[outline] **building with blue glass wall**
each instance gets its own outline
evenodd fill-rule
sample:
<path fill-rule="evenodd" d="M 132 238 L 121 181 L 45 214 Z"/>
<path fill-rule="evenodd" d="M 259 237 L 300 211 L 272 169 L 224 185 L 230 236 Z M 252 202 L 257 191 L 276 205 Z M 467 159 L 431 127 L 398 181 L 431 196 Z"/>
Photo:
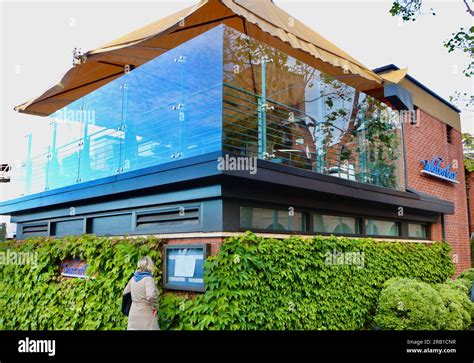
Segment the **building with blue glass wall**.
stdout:
<path fill-rule="evenodd" d="M 132 235 L 155 234 L 171 238 L 219 238 L 248 230 L 275 235 L 294 233 L 306 235 L 325 234 L 423 240 L 438 238 L 433 228 L 447 215 L 456 214 L 453 201 L 411 188 L 407 160 L 406 128 L 415 125 L 419 101 L 425 93 L 431 98 L 430 112 L 436 116 L 447 107 L 445 122 L 450 127 L 460 127 L 458 110 L 398 69 L 369 70 L 324 39 L 298 23 L 296 27 L 284 28 L 275 19 L 283 13 L 270 1 L 261 3 L 259 8 L 245 1 L 238 5 L 223 1 L 209 1 L 156 25 L 155 32 L 138 39 L 135 32 L 119 45 L 128 55 L 121 55 L 113 44 L 87 54 L 66 77 L 66 90 L 51 89 L 42 96 L 18 107 L 18 111 L 47 117 L 48 139 L 30 133 L 27 140 L 28 155 L 12 182 L 21 184 L 22 192 L 18 198 L 1 203 L 0 214 L 9 214 L 18 227 L 17 238 L 36 236 L 59 236 L 89 233 L 100 235 Z M 93 69 L 97 73 L 93 82 L 67 83 L 81 71 L 88 77 Z M 42 143 L 44 152 L 36 155 L 30 151 Z M 114 69 L 102 77 L 100 73 L 105 65 Z M 108 53 L 107 62 L 99 59 Z"/>

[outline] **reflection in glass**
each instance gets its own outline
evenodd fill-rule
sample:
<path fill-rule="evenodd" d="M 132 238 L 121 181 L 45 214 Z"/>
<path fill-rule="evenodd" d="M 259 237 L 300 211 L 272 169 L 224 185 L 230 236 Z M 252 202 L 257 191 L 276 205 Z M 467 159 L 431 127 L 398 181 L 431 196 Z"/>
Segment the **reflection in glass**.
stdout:
<path fill-rule="evenodd" d="M 366 227 L 366 234 L 372 236 L 400 236 L 400 226 L 398 222 L 386 221 L 374 220 L 366 220 L 365 229 Z"/>
<path fill-rule="evenodd" d="M 287 211 L 268 209 L 248 207 L 240 207 L 240 227 L 245 228 L 263 230 L 298 231 L 306 231 L 306 221 L 302 212 L 298 212 L 290 213 Z"/>
<path fill-rule="evenodd" d="M 323 233 L 346 234 L 359 234 L 359 224 L 357 218 L 347 217 L 326 215 L 318 214 L 313 215 L 314 226 L 315 232 Z"/>
<path fill-rule="evenodd" d="M 410 224 L 412 223 L 408 224 L 408 229 L 409 237 L 418 238 L 427 238 L 428 236 L 427 225 L 419 224 Z"/>
<path fill-rule="evenodd" d="M 221 150 L 229 151 L 238 155 L 256 157 L 276 163 L 349 180 L 403 190 L 402 142 L 398 114 L 385 104 L 359 91 L 280 51 L 223 25 L 219 25 L 127 73 L 51 115 L 47 138 L 40 153 L 29 153 L 23 167 L 21 180 L 25 183 L 25 195 L 112 176 Z M 41 137 L 31 136 L 29 144 L 36 150 Z"/>
<path fill-rule="evenodd" d="M 401 166 L 401 135 L 397 113 L 381 102 L 343 83 L 292 57 L 263 43 L 254 40 L 230 28 L 225 28 L 224 37 L 224 148 L 241 155 L 256 156 L 273 162 L 305 169 L 342 178 L 391 188 L 402 189 Z M 262 144 L 266 149 L 261 151 Z"/>

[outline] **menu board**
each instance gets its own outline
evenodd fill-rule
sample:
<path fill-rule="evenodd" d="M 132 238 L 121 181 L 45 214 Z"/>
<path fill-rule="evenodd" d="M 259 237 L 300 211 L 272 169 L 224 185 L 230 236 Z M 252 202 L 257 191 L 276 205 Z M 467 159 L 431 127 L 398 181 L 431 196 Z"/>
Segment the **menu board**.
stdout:
<path fill-rule="evenodd" d="M 165 246 L 165 282 L 164 287 L 170 289 L 188 291 L 204 291 L 204 263 L 209 251 L 209 244 L 193 244 L 191 245 L 169 245 Z"/>

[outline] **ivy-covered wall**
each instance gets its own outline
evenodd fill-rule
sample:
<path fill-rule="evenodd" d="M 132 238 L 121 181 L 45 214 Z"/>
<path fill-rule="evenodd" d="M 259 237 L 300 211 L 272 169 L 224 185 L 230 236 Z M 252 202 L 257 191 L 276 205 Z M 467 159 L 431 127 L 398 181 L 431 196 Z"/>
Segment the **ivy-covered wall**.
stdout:
<path fill-rule="evenodd" d="M 261 238 L 249 233 L 243 236 L 228 239 L 217 255 L 209 258 L 206 267 L 207 292 L 203 294 L 169 293 L 161 294 L 159 314 L 161 329 L 371 329 L 378 296 L 383 283 L 391 277 L 409 277 L 432 283 L 444 282 L 454 271 L 449 245 L 445 243 L 432 244 L 379 242 L 369 239 L 322 237 L 307 239 L 292 237 L 282 240 Z M 161 279 L 161 242 L 153 238 L 143 239 L 113 239 L 85 236 L 64 238 L 59 240 L 33 239 L 10 246 L 10 252 L 38 252 L 38 264 L 21 266 L 9 264 L 0 265 L 0 329 L 126 329 L 126 318 L 121 315 L 121 292 L 133 272 L 139 256 L 149 254 L 157 263 L 156 279 L 159 286 Z M 74 279 L 58 282 L 60 261 L 69 256 L 86 259 L 90 266 L 87 274 L 95 279 Z"/>
<path fill-rule="evenodd" d="M 149 254 L 157 264 L 161 266 L 160 241 L 154 238 L 142 239 L 111 239 L 103 237 L 84 236 L 82 237 L 70 237 L 57 240 L 37 238 L 14 244 L 10 243 L 10 255 L 3 254 L 8 264 L 0 264 L 0 329 L 18 329 L 77 330 L 81 329 L 96 330 L 127 329 L 127 318 L 121 313 L 121 295 L 126 283 L 132 276 L 140 256 Z M 86 279 L 74 278 L 59 282 L 59 268 L 61 261 L 69 257 L 85 259 L 89 265 L 87 274 L 96 278 Z M 29 263 L 24 265 L 12 264 L 14 258 Z M 157 279 L 161 278 L 161 268 L 155 270 Z M 5 245 L 0 251 L 5 253 Z"/>
<path fill-rule="evenodd" d="M 253 234 L 248 234 L 242 237 L 231 238 L 222 246 L 218 255 L 209 259 L 207 265 L 207 292 L 192 299 L 185 296 L 167 295 L 162 302 L 161 325 L 164 329 L 326 329 L 334 330 L 349 329 L 372 329 L 377 300 L 384 281 L 394 277 L 408 277 L 431 283 L 445 282 L 455 272 L 448 243 L 425 244 L 421 243 L 379 242 L 369 239 L 326 237 L 316 237 L 312 239 L 293 237 L 283 240 L 261 238 Z M 364 258 L 361 264 L 357 256 Z"/>

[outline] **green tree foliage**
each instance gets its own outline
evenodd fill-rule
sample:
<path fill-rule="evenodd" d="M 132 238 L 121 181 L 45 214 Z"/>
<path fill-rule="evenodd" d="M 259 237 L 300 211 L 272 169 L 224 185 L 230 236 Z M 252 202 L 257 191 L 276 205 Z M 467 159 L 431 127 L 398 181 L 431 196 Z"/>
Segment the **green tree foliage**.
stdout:
<path fill-rule="evenodd" d="M 385 286 L 380 295 L 377 310 L 376 319 L 376 323 L 385 330 L 441 330 L 447 318 L 447 312 L 441 297 L 437 292 L 430 284 L 410 279 L 392 279 L 386 282 Z"/>
<path fill-rule="evenodd" d="M 474 268 L 471 268 L 464 271 L 460 274 L 459 279 L 467 279 L 471 281 L 472 282 L 474 282 Z"/>
<path fill-rule="evenodd" d="M 2 242 L 6 240 L 7 236 L 7 227 L 6 223 L 0 223 L 0 242 Z"/>
<path fill-rule="evenodd" d="M 472 291 L 474 283 L 474 268 L 471 268 L 466 270 L 461 273 L 456 281 L 460 282 L 459 283 L 464 285 L 467 289 L 467 293 L 470 299 L 472 295 Z M 472 319 L 474 322 L 474 302 L 472 305 L 471 314 Z"/>
<path fill-rule="evenodd" d="M 418 15 L 422 14 L 422 0 L 397 0 L 393 2 L 390 12 L 393 16 L 401 16 L 404 21 L 415 21 Z M 433 9 L 430 9 L 432 15 L 436 15 Z"/>
<path fill-rule="evenodd" d="M 437 284 L 435 288 L 442 300 L 446 311 L 446 318 L 442 328 L 446 330 L 468 330 L 472 323 L 471 316 L 472 304 L 466 293 L 449 284 Z"/>
<path fill-rule="evenodd" d="M 470 62 L 464 72 L 465 76 L 470 77 L 473 75 L 474 69 L 474 25 L 468 28 L 470 29 L 462 28 L 458 32 L 452 33 L 452 37 L 445 42 L 444 45 L 450 53 L 457 50 L 465 52 L 470 61 Z M 419 15 L 423 14 L 422 7 L 423 9 L 423 0 L 395 0 L 392 5 L 390 12 L 393 16 L 400 16 L 405 21 L 415 21 Z M 474 17 L 474 11 L 471 7 L 468 0 L 463 0 L 466 7 L 466 13 L 472 17 Z M 437 15 L 431 7 L 428 12 L 433 15 Z"/>
<path fill-rule="evenodd" d="M 445 284 L 452 288 L 457 290 L 461 292 L 466 295 L 469 295 L 471 290 L 472 285 L 472 281 L 467 278 L 459 278 L 455 280 L 448 280 Z"/>
<path fill-rule="evenodd" d="M 474 170 L 474 136 L 468 133 L 463 133 L 462 137 L 463 139 L 463 146 L 465 151 L 464 154 L 464 163 L 466 168 L 469 172 L 473 172 Z"/>

